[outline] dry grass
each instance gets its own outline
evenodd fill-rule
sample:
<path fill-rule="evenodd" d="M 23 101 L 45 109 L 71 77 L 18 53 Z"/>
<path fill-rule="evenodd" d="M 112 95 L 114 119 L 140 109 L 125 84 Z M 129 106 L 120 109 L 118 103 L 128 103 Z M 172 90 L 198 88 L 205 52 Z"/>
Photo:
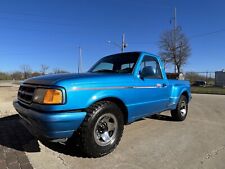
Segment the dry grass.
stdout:
<path fill-rule="evenodd" d="M 225 95 L 225 88 L 217 87 L 192 87 L 191 89 L 192 93 L 203 94 L 214 94 Z"/>

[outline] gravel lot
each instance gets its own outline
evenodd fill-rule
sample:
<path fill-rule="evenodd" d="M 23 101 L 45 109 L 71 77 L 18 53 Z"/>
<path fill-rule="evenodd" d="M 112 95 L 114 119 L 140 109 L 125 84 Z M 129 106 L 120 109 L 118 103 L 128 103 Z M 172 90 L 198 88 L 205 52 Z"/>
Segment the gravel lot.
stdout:
<path fill-rule="evenodd" d="M 16 113 L 13 107 L 12 102 L 16 97 L 18 88 L 18 85 L 12 85 L 11 83 L 5 82 L 1 82 L 0 80 L 0 117 L 3 117 L 14 114 Z"/>
<path fill-rule="evenodd" d="M 125 126 L 125 130 L 120 144 L 114 152 L 104 157 L 96 159 L 82 158 L 76 148 L 68 149 L 61 145 L 55 144 L 43 144 L 39 141 L 29 138 L 29 142 L 25 141 L 24 150 L 33 167 L 37 169 L 60 169 L 64 168 L 73 169 L 101 169 L 105 168 L 109 169 L 113 168 L 134 169 L 148 168 L 155 169 L 177 169 L 213 169 L 225 169 L 225 96 L 209 95 L 193 95 L 193 99 L 190 105 L 189 114 L 187 118 L 184 122 L 177 122 L 171 121 L 169 112 L 165 112 L 159 117 L 154 119 L 148 118 L 135 122 L 129 125 Z M 16 94 L 17 87 L 0 87 L 0 116 L 3 117 L 11 115 L 16 113 L 12 106 L 12 101 Z M 31 149 L 36 151 L 25 151 Z"/>

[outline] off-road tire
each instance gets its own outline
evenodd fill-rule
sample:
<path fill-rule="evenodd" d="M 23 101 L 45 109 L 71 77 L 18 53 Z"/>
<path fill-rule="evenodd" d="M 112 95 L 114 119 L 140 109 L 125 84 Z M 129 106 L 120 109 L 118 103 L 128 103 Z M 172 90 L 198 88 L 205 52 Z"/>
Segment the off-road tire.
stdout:
<path fill-rule="evenodd" d="M 180 99 L 175 110 L 172 110 L 171 113 L 172 118 L 176 121 L 184 121 L 186 118 L 188 111 L 188 101 L 186 96 L 182 95 L 181 95 Z M 185 113 L 183 112 L 185 111 Z M 185 107 L 185 110 L 184 109 Z"/>
<path fill-rule="evenodd" d="M 81 126 L 80 130 L 81 138 L 81 148 L 84 154 L 88 157 L 92 157 L 94 158 L 103 156 L 113 151 L 119 143 L 121 139 L 123 133 L 124 125 L 124 121 L 123 114 L 119 107 L 114 103 L 109 101 L 101 101 L 94 104 L 87 109 L 87 114 L 85 119 Z M 94 135 L 94 130 L 95 126 L 98 121 L 104 114 L 112 114 L 112 115 L 117 121 L 117 128 L 114 141 L 108 145 L 102 146 L 98 145 L 96 141 Z"/>

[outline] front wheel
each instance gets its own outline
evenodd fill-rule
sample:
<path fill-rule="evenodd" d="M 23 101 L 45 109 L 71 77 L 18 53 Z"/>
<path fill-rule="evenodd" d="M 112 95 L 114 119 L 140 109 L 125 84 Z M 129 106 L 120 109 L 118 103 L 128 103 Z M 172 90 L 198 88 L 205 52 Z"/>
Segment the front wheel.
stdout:
<path fill-rule="evenodd" d="M 186 96 L 183 95 L 181 96 L 176 109 L 171 111 L 172 118 L 177 121 L 181 121 L 185 120 L 186 117 L 188 112 L 188 101 Z"/>
<path fill-rule="evenodd" d="M 124 124 L 122 111 L 121 111 L 117 105 L 111 102 L 107 101 L 101 101 L 91 106 L 88 110 L 88 112 L 86 118 L 83 123 L 81 127 L 81 140 L 82 148 L 85 154 L 89 157 L 99 157 L 107 154 L 113 151 L 116 147 L 121 139 L 124 127 L 123 124 Z"/>

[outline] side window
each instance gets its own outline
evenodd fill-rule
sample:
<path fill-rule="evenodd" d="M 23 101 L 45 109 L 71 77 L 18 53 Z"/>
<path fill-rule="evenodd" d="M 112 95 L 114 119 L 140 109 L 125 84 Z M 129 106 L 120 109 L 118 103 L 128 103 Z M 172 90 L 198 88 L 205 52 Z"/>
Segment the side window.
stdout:
<path fill-rule="evenodd" d="M 149 56 L 144 56 L 144 58 L 141 64 L 141 70 L 142 74 L 145 78 L 158 79 L 162 79 L 162 75 L 158 61 L 153 58 Z"/>

